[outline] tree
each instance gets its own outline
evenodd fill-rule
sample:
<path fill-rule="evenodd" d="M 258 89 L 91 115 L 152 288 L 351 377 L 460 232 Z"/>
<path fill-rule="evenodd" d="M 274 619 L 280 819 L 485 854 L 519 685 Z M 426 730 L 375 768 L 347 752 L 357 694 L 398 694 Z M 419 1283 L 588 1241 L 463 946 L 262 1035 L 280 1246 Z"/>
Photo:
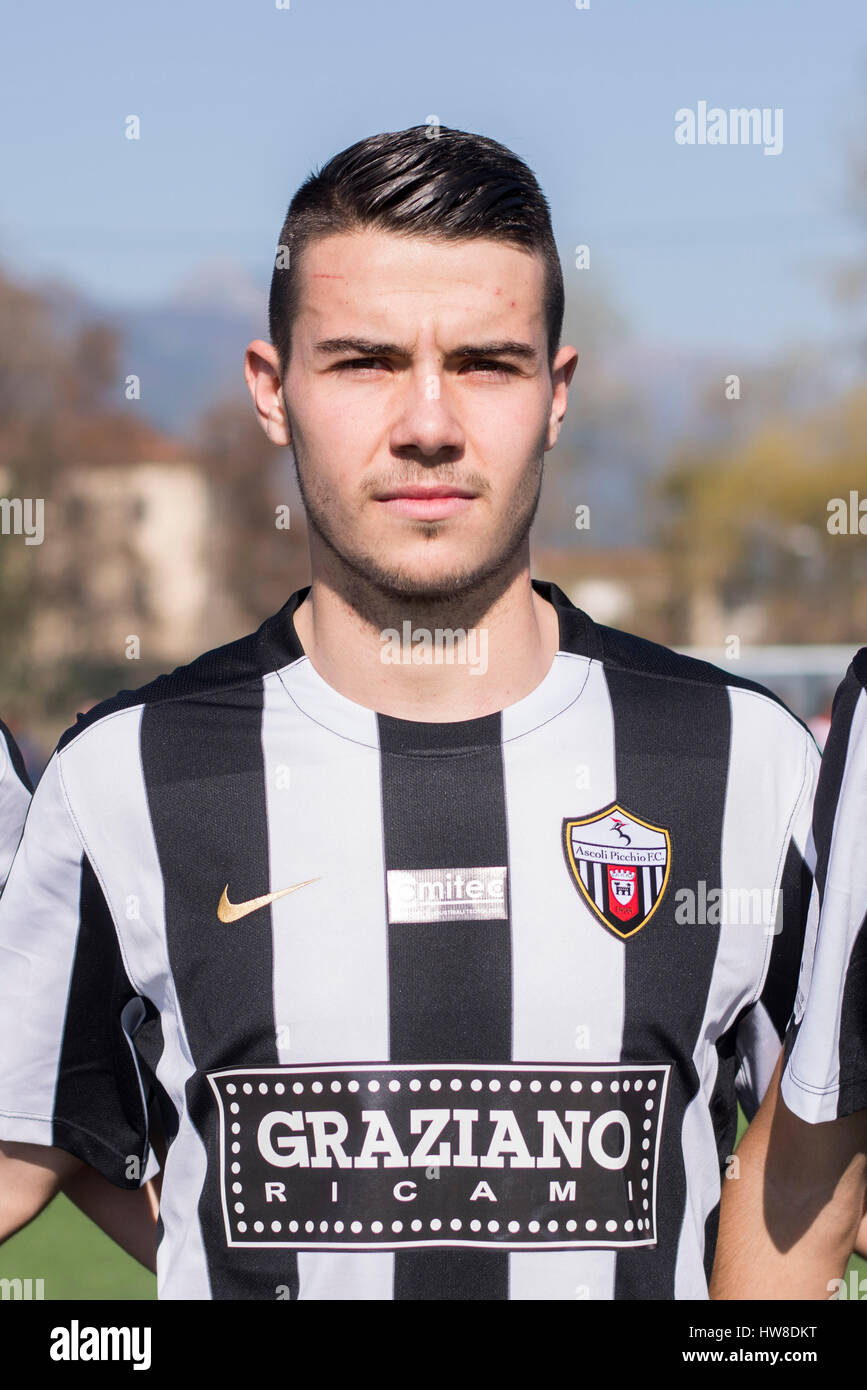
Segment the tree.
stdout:
<path fill-rule="evenodd" d="M 833 498 L 848 500 L 853 491 L 860 497 L 867 474 L 867 389 L 852 392 L 800 421 L 780 419 L 759 429 L 731 450 L 683 452 L 660 480 L 658 491 L 662 514 L 660 542 L 670 566 L 672 640 L 708 641 L 700 625 L 709 608 L 729 617 L 751 612 L 757 639 L 780 642 L 847 642 L 867 630 L 867 549 L 864 534 L 839 534 L 829 528 Z"/>

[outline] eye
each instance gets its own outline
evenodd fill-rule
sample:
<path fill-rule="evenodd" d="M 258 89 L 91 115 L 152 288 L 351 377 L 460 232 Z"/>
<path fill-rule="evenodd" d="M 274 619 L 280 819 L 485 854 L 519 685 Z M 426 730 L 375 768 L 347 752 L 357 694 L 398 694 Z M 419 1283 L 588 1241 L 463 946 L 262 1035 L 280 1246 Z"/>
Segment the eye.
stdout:
<path fill-rule="evenodd" d="M 507 363 L 500 362 L 483 359 L 479 359 L 466 364 L 472 368 L 479 368 L 488 374 L 497 374 L 501 373 L 510 374 L 516 374 L 517 369 L 513 366 Z"/>
<path fill-rule="evenodd" d="M 500 375 L 518 375 L 518 369 L 510 364 L 487 359 L 470 360 L 463 364 L 462 371 L 470 370 L 473 374 Z M 334 364 L 336 370 L 348 369 L 352 372 L 370 370 L 376 370 L 390 367 L 390 363 L 385 358 L 367 357 L 368 358 L 345 359 Z"/>
<path fill-rule="evenodd" d="M 388 365 L 385 359 L 370 357 L 368 358 L 348 359 L 335 364 L 338 369 L 349 368 L 354 370 L 361 369 L 376 369 L 380 367 Z"/>

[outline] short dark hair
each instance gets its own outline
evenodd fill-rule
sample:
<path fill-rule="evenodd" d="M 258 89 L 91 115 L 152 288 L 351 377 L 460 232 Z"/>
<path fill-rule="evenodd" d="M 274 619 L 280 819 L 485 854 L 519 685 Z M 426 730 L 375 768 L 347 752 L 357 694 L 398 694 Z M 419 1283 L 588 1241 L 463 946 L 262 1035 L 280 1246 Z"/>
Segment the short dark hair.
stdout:
<path fill-rule="evenodd" d="M 292 199 L 281 231 L 269 299 L 269 325 L 272 344 L 277 350 L 282 376 L 289 362 L 292 327 L 298 305 L 300 256 L 307 244 L 318 237 L 370 228 L 412 236 L 445 240 L 492 239 L 541 255 L 544 262 L 544 297 L 549 367 L 559 347 L 564 311 L 563 275 L 552 229 L 548 203 L 531 170 L 519 157 L 493 139 L 443 126 L 420 126 L 367 137 L 334 156 L 320 170 L 309 175 Z M 287 249 L 287 265 L 280 265 Z"/>

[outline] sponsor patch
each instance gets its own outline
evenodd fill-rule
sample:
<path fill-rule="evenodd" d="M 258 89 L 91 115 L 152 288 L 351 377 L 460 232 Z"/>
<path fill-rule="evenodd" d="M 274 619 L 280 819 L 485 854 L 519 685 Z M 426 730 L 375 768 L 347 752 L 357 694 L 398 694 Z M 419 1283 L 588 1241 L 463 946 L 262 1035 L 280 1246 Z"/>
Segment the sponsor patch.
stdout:
<path fill-rule="evenodd" d="M 566 861 L 576 887 L 597 917 L 619 938 L 625 939 L 635 934 L 649 921 L 663 897 L 670 876 L 671 844 L 668 830 L 640 819 L 615 802 L 589 817 L 563 820 L 563 845 Z"/>
<path fill-rule="evenodd" d="M 229 1069 L 208 1075 L 219 1111 L 222 1208 L 228 1246 L 342 1250 L 365 1250 L 459 1246 L 521 1250 L 650 1246 L 656 1243 L 657 1165 L 670 1065 L 582 1064 L 437 1065 L 363 1064 Z"/>
<path fill-rule="evenodd" d="M 388 920 L 390 924 L 489 920 L 505 920 L 507 916 L 506 887 L 507 870 L 505 866 L 465 868 L 387 870 Z"/>

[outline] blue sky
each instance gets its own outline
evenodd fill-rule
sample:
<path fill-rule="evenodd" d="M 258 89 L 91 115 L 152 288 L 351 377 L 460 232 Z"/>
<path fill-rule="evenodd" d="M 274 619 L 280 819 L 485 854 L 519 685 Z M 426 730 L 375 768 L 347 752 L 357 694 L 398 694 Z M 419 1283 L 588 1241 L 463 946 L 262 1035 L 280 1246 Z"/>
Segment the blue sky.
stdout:
<path fill-rule="evenodd" d="M 592 274 L 609 292 L 641 342 L 717 351 L 730 345 L 761 355 L 828 338 L 840 327 L 821 283 L 837 261 L 859 245 L 845 208 L 847 146 L 865 126 L 864 78 L 867 73 L 867 5 L 849 0 L 591 0 L 587 11 L 570 0 L 295 0 L 281 11 L 272 0 L 146 0 L 138 6 L 98 0 L 82 5 L 7 3 L 0 73 L 0 108 L 4 132 L 0 262 L 28 276 L 60 275 L 109 304 L 159 301 L 211 257 L 230 258 L 266 289 L 274 246 L 288 199 L 310 169 L 365 134 L 417 124 L 436 114 L 443 123 L 493 135 L 529 161 L 549 198 L 566 275 Z M 758 147 L 681 147 L 674 141 L 675 111 L 702 101 L 723 107 L 783 107 L 783 152 L 769 157 Z M 591 246 L 591 272 L 572 270 L 572 247 Z M 124 139 L 124 120 L 132 112 L 142 119 L 141 141 Z"/>

